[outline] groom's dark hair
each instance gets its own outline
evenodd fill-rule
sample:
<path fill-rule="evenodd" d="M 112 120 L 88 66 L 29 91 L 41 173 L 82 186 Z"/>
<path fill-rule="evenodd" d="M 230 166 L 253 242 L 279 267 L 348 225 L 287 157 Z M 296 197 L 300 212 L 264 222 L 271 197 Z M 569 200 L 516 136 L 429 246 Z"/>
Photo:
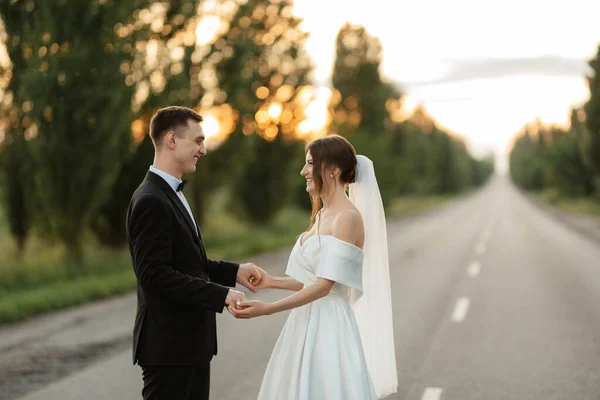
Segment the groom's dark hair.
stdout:
<path fill-rule="evenodd" d="M 182 126 L 187 126 L 189 119 L 199 123 L 203 121 L 203 117 L 195 111 L 189 108 L 178 106 L 170 106 L 158 110 L 150 122 L 150 136 L 155 144 L 160 143 L 160 140 L 170 131 Z"/>

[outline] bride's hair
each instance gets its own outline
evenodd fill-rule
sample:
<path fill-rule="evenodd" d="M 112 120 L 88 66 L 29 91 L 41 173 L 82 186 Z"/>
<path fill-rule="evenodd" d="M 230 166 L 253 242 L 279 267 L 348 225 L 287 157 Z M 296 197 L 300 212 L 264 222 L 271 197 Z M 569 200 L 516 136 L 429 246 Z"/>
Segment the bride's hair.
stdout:
<path fill-rule="evenodd" d="M 326 169 L 336 166 L 340 169 L 340 174 L 339 178 L 344 185 L 353 184 L 356 178 L 357 155 L 355 149 L 349 141 L 343 137 L 336 134 L 332 134 L 327 136 L 313 140 L 312 142 L 308 143 L 305 149 L 305 153 L 310 152 L 313 160 L 313 171 L 312 176 L 317 192 L 310 195 L 312 204 L 311 225 L 312 226 L 315 218 L 322 207 L 320 195 L 323 190 L 323 179 L 322 175 Z"/>

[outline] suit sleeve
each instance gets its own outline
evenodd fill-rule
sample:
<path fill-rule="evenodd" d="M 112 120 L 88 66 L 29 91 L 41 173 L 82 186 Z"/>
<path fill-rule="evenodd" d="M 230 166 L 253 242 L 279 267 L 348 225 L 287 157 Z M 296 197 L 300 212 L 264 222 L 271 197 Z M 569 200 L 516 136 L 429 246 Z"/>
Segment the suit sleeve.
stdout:
<path fill-rule="evenodd" d="M 225 261 L 216 261 L 208 260 L 208 268 L 210 279 L 215 282 L 222 285 L 230 287 L 235 287 L 236 283 L 237 273 L 239 268 L 239 264 L 234 263 Z"/>
<path fill-rule="evenodd" d="M 133 208 L 129 223 L 130 227 L 135 274 L 138 281 L 143 289 L 160 293 L 175 301 L 221 313 L 225 305 L 225 300 L 229 290 L 227 287 L 195 277 L 190 276 L 174 269 L 171 264 L 172 238 L 172 218 L 167 208 L 157 197 L 146 196 L 139 199 Z"/>

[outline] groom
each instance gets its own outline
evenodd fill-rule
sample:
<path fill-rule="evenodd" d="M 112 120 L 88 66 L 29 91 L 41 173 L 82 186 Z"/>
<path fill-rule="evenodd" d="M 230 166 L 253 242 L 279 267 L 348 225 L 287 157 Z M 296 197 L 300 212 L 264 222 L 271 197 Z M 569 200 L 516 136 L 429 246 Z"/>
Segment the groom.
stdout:
<path fill-rule="evenodd" d="M 155 148 L 154 162 L 142 183 L 134 193 L 127 212 L 126 225 L 128 242 L 137 281 L 137 311 L 133 335 L 133 362 L 141 365 L 143 380 L 142 399 L 166 399 L 181 400 L 209 398 L 210 360 L 217 354 L 216 313 L 222 313 L 225 306 L 232 307 L 244 300 L 244 293 L 228 288 L 240 283 L 254 292 L 262 276 L 254 264 L 239 264 L 208 259 L 201 234 L 187 201 L 181 190 L 185 184 L 181 176 L 195 171 L 198 159 L 206 154 L 201 116 L 191 109 L 173 106 L 159 110 L 151 120 L 150 135 Z"/>

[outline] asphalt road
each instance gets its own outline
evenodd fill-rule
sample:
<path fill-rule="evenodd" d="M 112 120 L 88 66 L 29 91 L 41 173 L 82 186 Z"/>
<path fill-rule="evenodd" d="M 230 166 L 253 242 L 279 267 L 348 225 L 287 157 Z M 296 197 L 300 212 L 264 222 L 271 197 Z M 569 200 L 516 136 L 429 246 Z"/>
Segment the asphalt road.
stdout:
<path fill-rule="evenodd" d="M 600 400 L 600 247 L 597 242 L 568 227 L 532 203 L 512 187 L 504 177 L 497 177 L 483 189 L 435 212 L 389 224 L 388 231 L 399 391 L 386 399 L 419 400 L 535 400 Z M 85 368 L 27 394 L 20 400 L 139 399 L 142 381 L 139 367 L 131 365 L 129 339 L 135 302 L 132 296 L 72 311 L 70 318 L 64 314 L 0 331 L 0 348 L 11 349 L 16 358 L 21 348 L 35 349 L 70 344 L 89 345 L 92 336 L 96 343 L 110 342 L 120 344 L 104 355 L 100 354 Z M 240 322 L 226 313 L 219 320 L 220 353 L 212 363 L 212 398 L 222 400 L 254 399 L 257 394 L 264 370 L 287 313 Z M 253 259 L 274 274 L 283 274 L 289 249 Z M 268 301 L 285 296 L 286 292 L 267 291 L 250 297 Z M 28 335 L 24 340 L 10 340 L 20 332 Z"/>

